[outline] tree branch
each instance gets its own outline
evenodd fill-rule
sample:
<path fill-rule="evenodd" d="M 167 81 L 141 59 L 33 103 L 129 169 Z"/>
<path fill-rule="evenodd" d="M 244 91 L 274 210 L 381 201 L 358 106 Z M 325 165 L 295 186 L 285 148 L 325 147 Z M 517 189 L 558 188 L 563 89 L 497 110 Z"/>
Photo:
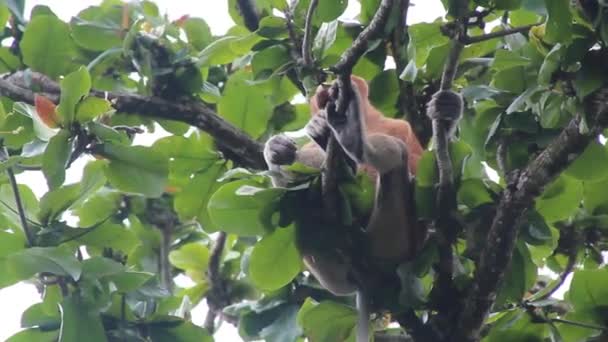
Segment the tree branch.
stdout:
<path fill-rule="evenodd" d="M 465 307 L 457 324 L 453 341 L 477 341 L 482 326 L 496 297 L 497 290 L 511 259 L 517 236 L 517 229 L 523 215 L 527 209 L 533 207 L 536 196 L 542 192 L 543 188 L 557 176 L 575 159 L 571 156 L 577 156 L 581 154 L 590 142 L 598 136 L 604 127 L 608 126 L 608 89 L 604 89 L 589 96 L 585 101 L 585 109 L 593 118 L 591 128 L 588 133 L 582 133 L 579 127 L 581 121 L 580 116 L 572 120 L 552 143 L 521 172 L 511 172 L 507 178 L 508 184 L 499 203 L 496 215 L 492 223 L 485 248 L 481 251 L 479 264 L 475 272 L 475 276 L 465 300 Z"/>
<path fill-rule="evenodd" d="M 241 165 L 255 169 L 262 169 L 266 167 L 262 154 L 263 146 L 243 132 L 226 121 L 205 105 L 197 101 L 185 102 L 171 102 L 158 97 L 147 97 L 135 94 L 114 93 L 92 90 L 90 95 L 111 100 L 113 108 L 122 113 L 136 113 L 144 116 L 179 121 L 192 125 L 208 133 L 213 137 L 220 148 L 231 152 L 231 158 Z M 34 87 L 39 88 L 43 94 L 57 104 L 59 100 L 59 85 L 40 73 L 20 71 L 8 77 L 0 80 L 0 94 L 21 102 L 34 103 L 34 92 L 30 89 Z"/>
<path fill-rule="evenodd" d="M 338 74 L 350 74 L 353 68 L 357 62 L 366 51 L 369 45 L 370 40 L 376 39 L 382 32 L 390 15 L 390 11 L 394 0 L 382 0 L 376 13 L 368 25 L 357 37 L 350 48 L 343 53 L 339 61 L 333 66 L 332 70 Z"/>
<path fill-rule="evenodd" d="M 248 30 L 253 32 L 258 29 L 259 25 L 259 15 L 256 8 L 253 0 L 237 0 L 238 8 L 239 6 L 240 13 L 243 18 L 244 23 Z"/>
<path fill-rule="evenodd" d="M 294 60 L 300 60 L 302 57 L 301 53 L 302 51 L 302 43 L 300 41 L 296 32 L 296 28 L 294 22 L 294 15 L 295 7 L 297 4 L 297 0 L 290 0 L 286 10 L 284 11 L 286 21 L 286 25 L 290 41 L 291 41 L 292 45 L 290 48 L 290 52 Z"/>
<path fill-rule="evenodd" d="M 210 284 L 210 290 L 207 296 L 208 310 L 203 327 L 213 334 L 215 330 L 215 320 L 218 314 L 223 308 L 229 304 L 229 299 L 227 296 L 225 286 L 225 282 L 220 273 L 221 259 L 226 244 L 227 234 L 224 232 L 220 232 L 217 237 L 210 255 L 209 264 L 207 272 L 207 277 Z"/>
<path fill-rule="evenodd" d="M 430 122 L 424 113 L 420 111 L 418 105 L 412 82 L 406 81 L 398 77 L 399 89 L 399 96 L 397 105 L 399 111 L 411 125 L 416 135 L 424 146 L 428 140 L 430 135 L 429 131 L 431 131 Z M 394 5 L 396 10 L 399 11 L 399 18 L 391 35 L 391 42 L 390 46 L 393 57 L 395 61 L 397 76 L 399 77 L 406 68 L 408 61 L 406 49 L 409 40 L 408 33 L 407 17 L 410 4 L 410 0 L 396 0 Z"/>
<path fill-rule="evenodd" d="M 303 60 L 304 67 L 310 68 L 313 64 L 312 51 L 312 22 L 313 16 L 317 6 L 319 0 L 311 0 L 309 6 L 306 17 L 305 24 L 305 29 L 301 53 Z"/>
<path fill-rule="evenodd" d="M 6 170 L 13 193 L 17 209 L 18 214 L 22 228 L 26 237 L 27 243 L 29 247 L 35 246 L 35 237 L 29 226 L 25 211 L 16 179 L 13 169 L 9 166 Z M 0 161 L 5 162 L 8 158 L 9 155 L 7 150 L 4 146 L 0 146 Z"/>
<path fill-rule="evenodd" d="M 482 42 L 488 40 L 505 36 L 518 33 L 528 32 L 532 27 L 542 24 L 540 23 L 536 23 L 528 25 L 514 28 L 511 28 L 503 30 L 477 36 L 470 37 L 465 35 L 460 40 L 461 43 L 465 45 Z"/>

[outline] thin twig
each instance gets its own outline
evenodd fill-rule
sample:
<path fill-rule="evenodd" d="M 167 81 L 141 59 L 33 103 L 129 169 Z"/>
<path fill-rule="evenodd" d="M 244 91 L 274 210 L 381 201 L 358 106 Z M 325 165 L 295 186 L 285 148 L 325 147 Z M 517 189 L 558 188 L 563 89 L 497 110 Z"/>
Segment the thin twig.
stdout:
<path fill-rule="evenodd" d="M 305 67 L 310 67 L 313 65 L 312 50 L 312 22 L 315 10 L 318 5 L 318 0 L 311 0 L 309 6 L 306 17 L 305 24 L 305 28 L 301 54 L 303 59 L 303 63 Z"/>
<path fill-rule="evenodd" d="M 169 255 L 172 242 L 172 227 L 167 225 L 168 226 L 158 227 L 161 233 L 160 249 L 159 254 L 159 273 L 162 285 L 169 293 L 173 293 L 173 281 L 172 270 L 171 265 L 169 261 Z"/>
<path fill-rule="evenodd" d="M 299 39 L 297 34 L 295 25 L 294 20 L 294 15 L 295 7 L 297 4 L 297 0 L 290 0 L 287 8 L 284 13 L 286 21 L 286 25 L 289 37 L 292 44 L 290 47 L 290 52 L 294 60 L 298 60 L 302 59 L 302 44 Z"/>
<path fill-rule="evenodd" d="M 558 280 L 550 290 L 536 298 L 530 299 L 530 301 L 541 301 L 549 298 L 563 285 L 569 274 L 573 271 L 576 264 L 578 252 L 578 248 L 580 241 L 580 236 L 573 225 L 567 225 L 561 233 L 560 236 L 560 242 L 566 240 L 565 252 L 566 252 L 568 258 L 567 263 L 563 271 L 559 275 Z"/>
<path fill-rule="evenodd" d="M 393 2 L 393 0 L 382 0 L 377 11 L 367 27 L 360 33 L 348 50 L 343 53 L 339 61 L 332 68 L 335 73 L 340 74 L 350 74 L 353 68 L 357 62 L 366 51 L 370 41 L 377 38 L 383 31 L 390 14 Z"/>
<path fill-rule="evenodd" d="M 421 113 L 419 109 L 416 96 L 412 82 L 406 81 L 400 78 L 398 79 L 399 85 L 398 110 L 411 125 L 417 138 L 422 141 L 423 147 L 428 142 L 429 132 L 431 129 L 430 122 L 424 113 Z M 397 75 L 398 77 L 402 74 L 406 67 L 408 62 L 406 50 L 406 47 L 409 40 L 408 33 L 407 17 L 410 4 L 410 0 L 396 0 L 395 6 L 400 15 L 391 36 L 391 43 L 390 45 L 393 57 L 395 61 Z"/>
<path fill-rule="evenodd" d="M 220 232 L 217 237 L 210 255 L 209 264 L 207 272 L 207 276 L 211 287 L 207 298 L 208 310 L 203 327 L 212 334 L 215 330 L 215 321 L 218 314 L 225 306 L 230 304 L 230 300 L 227 296 L 225 286 L 225 282 L 221 275 L 220 269 L 222 256 L 225 247 L 227 236 L 226 232 Z"/>
<path fill-rule="evenodd" d="M 489 33 L 477 36 L 470 37 L 468 36 L 463 36 L 460 40 L 460 42 L 466 45 L 477 43 L 513 34 L 518 33 L 528 32 L 532 27 L 540 25 L 540 23 L 536 23 L 528 25 L 514 28 L 511 28 L 503 30 Z"/>
<path fill-rule="evenodd" d="M 8 166 L 7 170 L 6 170 L 13 193 L 17 208 L 18 215 L 20 219 L 21 226 L 25 234 L 28 246 L 31 247 L 35 245 L 35 237 L 28 224 L 28 220 L 26 215 L 24 206 L 21 197 L 15 175 L 12 168 Z M 6 147 L 2 146 L 0 150 L 0 161 L 5 162 L 8 158 L 9 155 Z"/>
<path fill-rule="evenodd" d="M 560 323 L 579 327 L 597 330 L 604 331 L 608 331 L 608 327 L 605 327 L 591 324 L 587 323 L 573 321 L 562 319 L 556 318 L 551 319 L 551 321 L 552 322 Z"/>
<path fill-rule="evenodd" d="M 441 90 L 448 90 L 452 88 L 452 84 L 454 80 L 457 70 L 459 59 L 462 52 L 465 46 L 458 40 L 453 40 L 449 55 L 445 65 L 444 70 L 442 76 L 440 87 Z"/>

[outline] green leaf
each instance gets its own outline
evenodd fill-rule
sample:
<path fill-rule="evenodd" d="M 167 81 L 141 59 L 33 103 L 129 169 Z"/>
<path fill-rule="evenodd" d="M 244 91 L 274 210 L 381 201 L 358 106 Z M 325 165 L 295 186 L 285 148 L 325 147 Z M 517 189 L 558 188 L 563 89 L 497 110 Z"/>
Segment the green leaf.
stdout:
<path fill-rule="evenodd" d="M 68 72 L 72 64 L 72 60 L 75 56 L 75 47 L 70 34 L 69 26 L 54 15 L 40 15 L 33 18 L 31 22 L 27 25 L 20 44 L 22 54 L 24 63 L 36 71 L 38 71 L 52 78 L 55 78 Z"/>
<path fill-rule="evenodd" d="M 218 111 L 226 120 L 255 138 L 259 137 L 266 131 L 269 120 L 272 114 L 273 107 L 264 90 L 257 86 L 249 85 L 246 81 L 250 79 L 251 74 L 243 72 L 239 72 L 232 75 L 229 79 L 225 87 L 223 95 L 218 104 Z"/>
<path fill-rule="evenodd" d="M 174 207 L 180 218 L 184 220 L 188 220 L 195 218 L 199 221 L 206 232 L 213 232 L 219 229 L 209 216 L 210 215 L 207 209 L 209 201 L 211 197 L 221 185 L 217 180 L 226 170 L 226 165 L 225 161 L 217 161 L 198 172 L 190 179 L 188 183 L 180 192 L 175 195 L 174 203 Z"/>
<path fill-rule="evenodd" d="M 315 305 L 308 298 L 298 315 L 298 322 L 303 329 L 306 336 L 313 341 L 355 341 L 355 330 L 357 319 L 357 314 L 354 308 L 333 302 L 327 301 Z"/>
<path fill-rule="evenodd" d="M 75 116 L 75 121 L 82 123 L 88 122 L 103 114 L 107 113 L 113 110 L 111 104 L 108 100 L 97 97 L 90 96 L 92 97 L 87 97 L 78 104 Z"/>
<path fill-rule="evenodd" d="M 81 182 L 65 186 L 46 193 L 40 200 L 40 211 L 38 215 L 40 222 L 46 223 L 57 218 L 61 213 L 82 202 L 104 185 L 106 180 L 103 174 L 103 168 L 105 164 L 103 161 L 94 161 L 86 164 Z"/>
<path fill-rule="evenodd" d="M 102 188 L 102 189 L 86 199 L 86 201 L 75 208 L 74 212 L 79 218 L 79 224 L 82 226 L 92 226 L 104 220 L 118 211 L 120 207 L 122 199 L 122 195 L 119 191 L 110 190 L 106 188 Z"/>
<path fill-rule="evenodd" d="M 180 269 L 185 270 L 188 276 L 195 281 L 203 281 L 205 278 L 205 273 L 208 267 L 210 255 L 209 249 L 201 243 L 190 243 L 182 246 L 177 250 L 171 251 L 169 255 L 169 260 L 172 265 Z"/>
<path fill-rule="evenodd" d="M 495 323 L 487 336 L 484 340 L 484 342 L 503 342 L 518 341 L 537 342 L 544 341 L 545 333 L 548 329 L 546 324 L 538 324 L 532 320 L 532 316 L 528 314 L 523 310 L 514 309 L 508 312 Z"/>
<path fill-rule="evenodd" d="M 593 182 L 583 182 L 584 192 L 583 205 L 586 210 L 591 214 L 608 213 L 608 198 L 606 195 L 608 192 L 608 179 L 602 179 L 604 180 Z"/>
<path fill-rule="evenodd" d="M 275 71 L 291 61 L 288 49 L 284 46 L 280 45 L 274 45 L 255 53 L 251 61 L 251 65 L 255 78 L 258 79 L 265 75 L 272 75 Z"/>
<path fill-rule="evenodd" d="M 538 74 L 538 84 L 542 86 L 547 86 L 551 83 L 553 74 L 559 69 L 562 57 L 565 50 L 563 49 L 561 44 L 556 44 L 550 51 L 545 58 L 542 64 Z"/>
<path fill-rule="evenodd" d="M 264 222 L 263 215 L 265 211 L 271 210 L 277 206 L 278 202 L 285 190 L 277 188 L 266 189 L 254 188 L 257 184 L 248 180 L 241 180 L 222 185 L 211 197 L 208 204 L 208 211 L 211 219 L 220 230 L 239 235 L 248 236 L 263 235 L 269 231 L 273 225 L 269 222 Z M 256 189 L 253 191 L 248 191 L 252 189 Z"/>
<path fill-rule="evenodd" d="M 545 0 L 546 10 L 547 8 L 548 16 L 545 32 L 544 40 L 550 43 L 567 43 L 571 41 L 572 37 L 572 14 L 570 11 L 571 6 L 569 0 Z"/>
<path fill-rule="evenodd" d="M 0 231 L 0 260 L 5 259 L 9 254 L 15 253 L 24 249 L 26 245 L 24 238 L 20 235 L 5 231 Z"/>
<path fill-rule="evenodd" d="M 202 50 L 211 43 L 212 39 L 212 35 L 209 27 L 205 21 L 201 18 L 188 18 L 183 24 L 183 28 L 186 34 L 189 43 L 197 50 Z"/>
<path fill-rule="evenodd" d="M 4 145 L 9 148 L 18 149 L 35 138 L 35 132 L 33 128 L 33 123 L 31 119 L 21 114 L 9 114 L 3 124 L 0 132 L 0 136 L 3 140 Z"/>
<path fill-rule="evenodd" d="M 501 305 L 514 302 L 516 303 L 521 301 L 525 294 L 535 283 L 537 275 L 537 268 L 531 259 L 531 255 L 525 243 L 518 243 L 514 251 L 512 259 L 496 299 L 496 305 Z"/>
<path fill-rule="evenodd" d="M 213 342 L 213 337 L 208 334 L 206 330 L 190 322 L 184 322 L 177 324 L 163 324 L 161 323 L 149 325 L 150 333 L 150 338 L 152 342 L 167 342 L 171 341 L 188 342 Z"/>
<path fill-rule="evenodd" d="M 433 48 L 441 46 L 448 43 L 449 39 L 442 34 L 440 30 L 441 23 L 420 23 L 409 26 L 408 31 L 410 38 L 410 47 L 408 47 L 408 51 L 414 48 L 415 54 L 416 66 L 419 68 L 425 64 L 430 52 Z"/>
<path fill-rule="evenodd" d="M 397 75 L 395 69 L 387 69 L 376 75 L 369 85 L 370 92 L 369 93 L 369 99 L 373 105 L 385 115 L 388 116 L 393 116 L 397 114 L 397 104 L 399 97 L 400 89 Z"/>
<path fill-rule="evenodd" d="M 536 202 L 536 209 L 545 219 L 549 223 L 569 218 L 577 209 L 582 199 L 582 183 L 572 178 L 565 176 L 561 176 L 549 185 L 547 187 L 541 196 Z"/>
<path fill-rule="evenodd" d="M 486 203 L 492 203 L 492 199 L 482 180 L 478 179 L 468 179 L 461 182 L 457 195 L 458 202 L 463 204 L 472 209 Z"/>
<path fill-rule="evenodd" d="M 272 233 L 267 235 L 254 246 L 249 263 L 249 273 L 251 280 L 255 286 L 265 291 L 274 291 L 288 284 L 301 270 L 301 258 L 295 244 L 295 230 L 293 226 L 287 228 L 277 229 Z"/>
<path fill-rule="evenodd" d="M 122 46 L 123 39 L 122 38 L 123 31 L 121 25 L 123 14 L 123 6 L 112 6 L 107 4 L 100 6 L 92 6 L 82 11 L 70 21 L 72 36 L 78 45 L 88 50 L 97 51 L 104 51 L 116 47 Z"/>
<path fill-rule="evenodd" d="M 48 248 L 38 247 L 32 247 L 12 254 L 7 257 L 7 263 L 10 272 L 18 277 L 22 280 L 28 279 L 37 273 L 44 272 L 58 275 L 69 276 L 75 280 L 79 279 L 81 272 L 81 265 L 72 253 L 66 249 L 52 247 Z"/>
<path fill-rule="evenodd" d="M 253 46 L 260 41 L 261 37 L 254 34 L 242 37 L 229 35 L 218 39 L 209 44 L 204 50 L 199 53 L 199 66 L 205 66 L 230 63 L 235 59 L 248 53 Z"/>
<path fill-rule="evenodd" d="M 21 233 L 22 231 L 20 218 L 17 212 L 17 205 L 15 201 L 15 195 L 12 188 L 9 184 L 4 184 L 0 186 L 0 212 L 6 220 L 4 224 L 17 228 L 15 231 Z M 29 187 L 19 183 L 18 188 L 21 197 L 21 201 L 25 212 L 27 220 L 31 220 L 34 218 L 39 206 L 37 198 Z"/>
<path fill-rule="evenodd" d="M 122 293 L 126 293 L 134 291 L 140 288 L 147 282 L 154 277 L 153 273 L 144 272 L 126 271 L 128 272 L 123 272 L 109 275 L 105 276 L 104 279 L 113 283 L 116 287 L 117 291 Z"/>
<path fill-rule="evenodd" d="M 60 102 L 56 109 L 64 124 L 67 128 L 73 122 L 76 111 L 76 107 L 83 97 L 87 96 L 89 94 L 91 87 L 91 79 L 89 73 L 85 67 L 81 66 L 78 70 L 73 72 L 68 75 L 60 82 L 61 90 Z"/>
<path fill-rule="evenodd" d="M 319 29 L 313 43 L 312 51 L 317 60 L 321 60 L 325 57 L 327 52 L 332 46 L 336 40 L 338 25 L 338 21 L 333 21 L 328 23 L 323 23 Z"/>
<path fill-rule="evenodd" d="M 65 179 L 65 170 L 73 149 L 73 142 L 71 139 L 71 131 L 64 129 L 62 129 L 51 139 L 44 153 L 42 161 L 42 170 L 46 179 L 48 187 L 52 190 L 56 189 L 64 183 Z"/>
<path fill-rule="evenodd" d="M 279 38 L 283 38 L 287 36 L 287 30 L 286 19 L 274 16 L 268 16 L 260 19 L 259 27 L 256 33 L 261 36 L 267 38 L 275 39 Z"/>
<path fill-rule="evenodd" d="M 564 172 L 564 174 L 583 181 L 600 181 L 608 176 L 605 171 L 608 169 L 608 152 L 605 146 L 600 143 L 596 140 L 593 140 L 584 151 Z"/>
<path fill-rule="evenodd" d="M 139 242 L 133 232 L 123 225 L 106 222 L 90 228 L 86 234 L 82 234 L 77 240 L 80 244 L 90 247 L 94 247 L 101 252 L 105 248 L 111 248 L 117 251 L 121 251 L 127 254 L 137 247 Z"/>
<path fill-rule="evenodd" d="M 10 266 L 6 257 L 14 253 L 24 250 L 26 246 L 25 237 L 21 234 L 17 234 L 6 231 L 0 231 L 0 268 L 4 270 L 8 270 Z M 0 289 L 14 284 L 21 280 L 19 277 L 9 272 L 2 272 L 0 275 Z"/>
<path fill-rule="evenodd" d="M 501 10 L 515 10 L 519 8 L 521 6 L 522 0 L 497 0 L 495 1 L 496 7 L 496 9 Z"/>
<path fill-rule="evenodd" d="M 492 69 L 498 71 L 518 66 L 525 66 L 530 64 L 531 60 L 515 52 L 508 50 L 501 49 L 496 51 L 492 64 Z"/>
<path fill-rule="evenodd" d="M 80 296 L 74 295 L 65 298 L 61 305 L 61 315 L 62 321 L 59 342 L 87 341 L 92 342 L 103 342 L 107 341 L 101 319 L 100 314 L 92 309 Z"/>
<path fill-rule="evenodd" d="M 108 143 L 96 146 L 94 152 L 107 158 L 110 162 L 105 171 L 106 176 L 111 184 L 122 191 L 132 193 L 138 193 L 150 197 L 160 197 L 165 190 L 168 176 L 168 162 L 165 157 L 156 153 L 150 148 L 139 146 L 127 146 Z"/>
<path fill-rule="evenodd" d="M 575 272 L 572 281 L 568 295 L 568 299 L 570 300 L 576 311 L 583 311 L 592 310 L 599 307 L 608 307 L 608 288 L 602 285 L 608 283 L 608 270 L 604 269 L 599 269 L 597 270 L 579 270 Z"/>

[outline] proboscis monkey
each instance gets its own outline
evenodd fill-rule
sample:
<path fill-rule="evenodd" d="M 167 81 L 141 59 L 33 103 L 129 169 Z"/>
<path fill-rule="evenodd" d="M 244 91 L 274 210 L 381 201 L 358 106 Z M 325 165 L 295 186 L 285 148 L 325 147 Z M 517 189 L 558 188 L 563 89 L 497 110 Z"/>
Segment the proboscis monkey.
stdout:
<path fill-rule="evenodd" d="M 413 184 L 411 178 L 416 172 L 417 164 L 423 150 L 409 123 L 405 121 L 385 117 L 368 101 L 368 86 L 362 78 L 352 76 L 351 81 L 353 93 L 345 113 L 345 119 L 336 118 L 326 107 L 339 96 L 324 86 L 320 86 L 310 101 L 311 118 L 305 129 L 315 143 L 309 143 L 298 149 L 294 141 L 284 134 L 275 135 L 266 143 L 264 155 L 270 170 L 274 172 L 273 185 L 284 186 L 288 183 L 288 175 L 281 170 L 281 165 L 288 165 L 297 162 L 320 169 L 326 159 L 324 150 L 328 138 L 332 133 L 348 156 L 357 163 L 358 169 L 366 173 L 376 181 L 376 194 L 374 206 L 366 228 L 366 234 L 369 240 L 370 257 L 377 261 L 401 262 L 413 258 L 420 250 L 426 237 L 426 231 L 417 224 L 413 199 Z M 327 290 L 336 295 L 351 295 L 358 289 L 353 280 L 350 266 L 340 258 L 334 258 L 330 254 L 304 250 L 299 247 L 305 264 L 308 269 Z M 369 317 L 365 314 L 366 322 Z"/>

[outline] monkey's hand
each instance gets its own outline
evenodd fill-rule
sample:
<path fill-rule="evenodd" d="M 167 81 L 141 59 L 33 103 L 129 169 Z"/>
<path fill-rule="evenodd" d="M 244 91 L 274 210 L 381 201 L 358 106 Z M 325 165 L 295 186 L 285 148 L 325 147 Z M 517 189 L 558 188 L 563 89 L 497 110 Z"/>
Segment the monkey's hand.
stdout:
<path fill-rule="evenodd" d="M 279 134 L 270 138 L 267 142 L 264 149 L 264 157 L 269 167 L 281 165 L 290 165 L 294 163 L 296 159 L 297 147 L 295 142 L 284 134 Z"/>
<path fill-rule="evenodd" d="M 338 86 L 331 95 L 335 100 L 329 102 L 327 106 L 327 121 L 339 143 L 350 158 L 359 163 L 363 162 L 366 140 L 365 142 L 363 115 L 360 103 L 359 94 L 356 88 L 351 86 L 352 92 L 346 96 L 342 91 L 338 91 Z M 339 113 L 336 104 L 337 102 L 347 103 L 347 107 L 343 114 Z M 343 99 L 344 95 L 348 98 Z"/>
<path fill-rule="evenodd" d="M 313 140 L 324 150 L 326 149 L 331 132 L 331 131 L 327 122 L 326 110 L 322 110 L 312 117 L 305 127 L 306 132 L 309 137 Z"/>
<path fill-rule="evenodd" d="M 431 100 L 428 105 L 427 112 L 427 116 L 431 119 L 436 119 L 452 121 L 456 121 L 460 119 L 463 111 L 463 101 L 461 95 L 451 90 L 440 90 L 433 95 Z"/>

